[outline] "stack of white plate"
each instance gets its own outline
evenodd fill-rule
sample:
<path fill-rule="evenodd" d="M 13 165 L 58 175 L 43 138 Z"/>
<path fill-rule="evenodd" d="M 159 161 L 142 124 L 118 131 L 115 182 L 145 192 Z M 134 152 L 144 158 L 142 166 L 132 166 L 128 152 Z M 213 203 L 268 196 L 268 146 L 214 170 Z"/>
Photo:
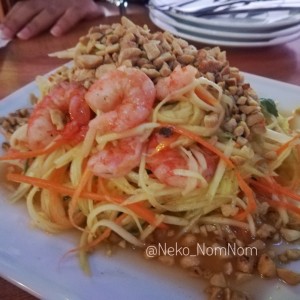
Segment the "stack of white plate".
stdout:
<path fill-rule="evenodd" d="M 260 47 L 277 45 L 291 41 L 300 37 L 300 9 L 289 9 L 278 11 L 271 11 L 260 13 L 233 13 L 221 15 L 210 15 L 197 17 L 180 13 L 173 10 L 160 10 L 150 1 L 149 9 L 152 22 L 159 27 L 176 35 L 185 39 L 210 45 L 216 45 L 232 47 Z"/>

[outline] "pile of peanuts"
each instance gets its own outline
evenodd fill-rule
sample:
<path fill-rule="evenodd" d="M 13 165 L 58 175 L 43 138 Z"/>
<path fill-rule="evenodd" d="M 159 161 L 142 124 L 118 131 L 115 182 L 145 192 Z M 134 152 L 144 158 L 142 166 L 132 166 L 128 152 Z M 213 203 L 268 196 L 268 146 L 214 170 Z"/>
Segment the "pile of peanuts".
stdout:
<path fill-rule="evenodd" d="M 60 58 L 70 58 L 74 60 L 74 65 L 71 69 L 67 68 L 57 76 L 62 77 L 62 73 L 70 80 L 80 81 L 87 88 L 105 72 L 123 66 L 139 68 L 155 82 L 160 78 L 169 76 L 177 65 L 185 66 L 192 65 L 198 69 L 197 77 L 203 76 L 221 86 L 226 96 L 230 99 L 231 105 L 228 105 L 225 118 L 222 124 L 222 129 L 231 134 L 240 145 L 245 145 L 252 133 L 261 135 L 265 130 L 264 118 L 260 107 L 258 97 L 249 84 L 244 83 L 244 78 L 237 68 L 229 66 L 225 52 L 221 51 L 219 47 L 199 49 L 180 38 L 176 37 L 168 32 L 157 32 L 151 33 L 146 24 L 142 27 L 135 24 L 124 16 L 119 23 L 108 25 L 101 25 L 93 27 L 89 30 L 88 34 L 80 38 L 76 46 L 71 49 L 50 54 Z"/>
<path fill-rule="evenodd" d="M 11 134 L 19 127 L 27 123 L 29 117 L 31 112 L 30 109 L 23 108 L 25 109 L 20 109 L 12 113 L 5 117 L 0 117 L 0 126 L 2 130 L 1 130 L 4 135 L 8 141 Z M 6 151 L 11 147 L 7 141 L 2 143 L 2 149 Z"/>

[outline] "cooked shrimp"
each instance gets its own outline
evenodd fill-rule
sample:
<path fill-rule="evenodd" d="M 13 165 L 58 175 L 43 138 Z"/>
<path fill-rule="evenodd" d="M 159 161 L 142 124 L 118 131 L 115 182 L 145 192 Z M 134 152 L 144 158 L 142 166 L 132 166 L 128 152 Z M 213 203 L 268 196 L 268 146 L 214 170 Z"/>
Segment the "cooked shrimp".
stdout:
<path fill-rule="evenodd" d="M 95 175 L 106 178 L 110 178 L 122 176 L 128 174 L 131 170 L 139 165 L 142 152 L 143 144 L 140 136 L 135 136 L 137 137 L 124 138 L 109 144 L 105 148 L 94 155 L 90 158 L 88 162 L 88 166 L 92 171 Z"/>
<path fill-rule="evenodd" d="M 170 76 L 163 78 L 159 79 L 156 85 L 156 89 L 157 95 L 158 100 L 162 100 L 170 94 L 176 91 L 193 82 L 197 73 L 197 69 L 192 66 L 188 65 L 189 66 L 182 67 L 178 65 L 171 74 Z"/>
<path fill-rule="evenodd" d="M 177 147 L 171 148 L 167 140 L 172 136 L 167 137 L 157 132 L 152 135 L 152 136 L 149 142 L 148 147 L 146 163 L 147 168 L 150 170 L 159 181 L 168 185 L 182 188 L 186 187 L 187 181 L 187 177 L 175 174 L 173 170 L 189 170 L 188 159 L 184 153 Z M 217 157 L 208 153 L 202 149 L 195 146 L 193 149 L 193 154 L 198 165 L 196 170 L 208 181 L 213 175 L 217 165 Z M 169 145 L 165 148 L 163 144 Z M 158 151 L 157 149 L 162 149 Z"/>
<path fill-rule="evenodd" d="M 87 125 L 90 120 L 91 112 L 89 107 L 84 100 L 84 95 L 86 91 L 84 88 L 76 84 L 66 82 L 62 82 L 52 88 L 48 94 L 36 105 L 28 121 L 27 137 L 29 146 L 32 149 L 38 149 L 46 146 L 55 139 L 59 135 L 67 141 L 72 139 L 74 143 L 79 141 L 86 130 Z"/>
<path fill-rule="evenodd" d="M 99 115 L 95 119 L 90 122 L 90 126 L 95 128 L 102 133 L 111 132 L 120 132 L 124 130 L 132 128 L 140 124 L 149 117 L 155 98 L 155 88 L 153 82 L 140 70 L 132 68 L 127 68 L 110 71 L 106 73 L 90 87 L 85 96 L 86 101 L 95 112 L 99 112 Z"/>

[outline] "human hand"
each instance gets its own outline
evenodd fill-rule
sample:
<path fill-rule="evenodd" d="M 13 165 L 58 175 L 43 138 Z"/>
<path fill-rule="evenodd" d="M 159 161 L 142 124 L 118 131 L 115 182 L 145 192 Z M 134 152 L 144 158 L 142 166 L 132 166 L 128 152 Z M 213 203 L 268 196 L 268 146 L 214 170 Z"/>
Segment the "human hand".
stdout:
<path fill-rule="evenodd" d="M 9 12 L 0 25 L 0 29 L 2 38 L 10 39 L 15 36 L 25 40 L 30 38 L 50 28 L 51 35 L 60 36 L 69 30 L 79 22 L 84 19 L 90 19 L 105 15 L 105 9 L 91 0 L 28 0 L 17 2 Z"/>

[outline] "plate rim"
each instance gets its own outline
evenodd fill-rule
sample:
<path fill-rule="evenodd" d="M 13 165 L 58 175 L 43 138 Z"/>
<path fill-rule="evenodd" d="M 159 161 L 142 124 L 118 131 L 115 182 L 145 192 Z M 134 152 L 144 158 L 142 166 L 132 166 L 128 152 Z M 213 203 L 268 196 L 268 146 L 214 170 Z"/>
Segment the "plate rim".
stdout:
<path fill-rule="evenodd" d="M 267 30 L 272 30 L 289 26 L 294 25 L 300 22 L 300 13 L 296 14 L 290 19 L 283 19 L 283 20 L 271 23 L 259 23 L 261 24 L 238 22 L 230 22 L 230 18 L 229 21 L 225 21 L 225 19 L 210 18 L 190 16 L 191 15 L 178 14 L 172 11 L 165 12 L 170 15 L 174 18 L 178 18 L 184 21 L 198 25 L 206 25 L 212 27 L 217 27 L 238 28 L 244 30 L 249 30 L 251 31 L 256 30 L 260 32 Z"/>
<path fill-rule="evenodd" d="M 7 245 L 4 243 L 0 243 L 0 273 L 2 277 L 7 279 L 12 283 L 25 290 L 35 296 L 40 297 L 43 299 L 52 300 L 67 300 L 70 295 L 72 300 L 86 299 L 87 298 L 82 298 L 75 293 L 69 294 L 63 289 L 65 282 L 62 283 L 63 286 L 57 285 L 56 280 L 50 282 L 44 281 L 47 279 L 42 276 L 39 279 L 39 283 L 35 282 L 32 283 L 32 269 L 22 269 L 25 265 L 19 265 L 17 260 L 11 260 L 6 258 L 4 254 L 9 253 L 12 257 L 7 258 L 14 258 L 15 253 L 8 252 Z M 296 85 L 256 75 L 241 71 L 241 72 L 245 77 L 245 82 L 249 82 L 253 86 L 255 79 L 263 88 L 269 84 L 274 86 L 279 89 L 282 88 L 287 89 L 293 93 L 300 93 L 300 87 Z M 31 91 L 33 83 L 33 82 L 27 84 L 8 96 L 4 98 L 0 101 L 0 108 L 4 107 L 12 97 L 19 97 L 20 91 Z M 27 213 L 24 203 L 22 203 L 22 207 L 17 203 L 9 206 L 9 202 L 4 201 L 0 200 L 0 208 L 5 203 L 5 207 L 14 212 L 14 216 L 18 222 L 19 221 L 18 208 L 22 208 L 22 211 Z M 25 229 L 21 227 L 21 230 L 26 230 L 25 233 L 30 233 L 29 237 L 37 233 L 38 237 L 43 237 L 37 241 L 42 243 L 50 238 L 50 236 L 43 232 L 27 226 Z M 6 220 L 4 217 L 4 223 L 0 223 L 0 236 L 4 231 L 7 235 L 12 236 L 11 232 L 9 232 L 4 228 L 2 224 L 6 224 Z M 274 295 L 280 294 L 280 289 L 275 289 L 273 287 L 267 292 Z M 18 105 L 24 105 L 21 103 L 29 103 L 23 97 Z M 95 298 L 94 293 L 89 299 L 91 300 L 98 299 L 99 295 L 98 293 Z M 188 296 L 190 292 L 189 290 L 187 294 L 183 294 L 190 299 L 199 299 L 199 297 L 195 298 Z M 25 216 L 21 215 L 22 221 L 25 217 L 26 221 L 29 219 L 28 215 Z M 294 293 L 291 288 L 286 291 L 294 295 Z M 8 109 L 15 109 L 16 103 Z M 10 268 L 11 272 L 9 274 L 4 272 Z M 105 298 L 107 299 L 114 299 L 111 295 Z M 167 299 L 162 296 L 155 299 Z M 297 299 L 290 296 L 288 299 Z M 34 268 L 31 263 L 29 268 Z M 3 213 L 0 209 L 0 217 Z M 162 283 L 162 287 L 165 287 L 165 283 Z M 6 218 L 11 220 L 11 216 L 7 217 Z M 19 229 L 16 225 L 14 230 Z M 4 197 L 0 193 L 0 198 Z M 126 262 L 124 268 L 126 271 Z M 39 271 L 39 268 L 33 271 Z M 13 224 L 15 224 L 14 220 L 12 220 Z M 118 293 L 117 289 L 114 293 Z M 178 282 L 179 286 L 182 283 Z M 16 274 L 15 272 L 22 272 Z M 53 290 L 53 283 L 55 285 Z M 4 112 L 1 109 L 0 112 Z M 59 244 L 61 241 L 59 238 Z M 13 249 L 16 252 L 17 249 Z M 164 268 L 168 268 L 165 265 Z M 71 268 L 66 270 L 72 270 Z M 51 241 L 49 243 L 51 246 Z M 39 275 L 38 273 L 34 275 Z M 9 242 L 8 246 L 10 246 Z"/>
<path fill-rule="evenodd" d="M 162 11 L 152 8 L 151 7 L 150 12 L 151 13 L 159 18 L 160 18 L 166 23 L 176 28 L 182 29 L 194 33 L 202 34 L 206 36 L 221 38 L 236 39 L 240 39 L 244 41 L 258 41 L 263 40 L 272 39 L 293 34 L 300 30 L 300 23 L 286 28 L 273 31 L 269 32 L 260 32 L 262 33 L 254 32 L 250 32 L 230 31 L 226 31 L 225 28 L 221 28 L 217 29 L 217 28 L 212 29 L 189 25 L 189 24 L 177 22 L 174 18 L 166 14 Z"/>
<path fill-rule="evenodd" d="M 260 41 L 249 42 L 251 41 L 243 42 L 239 41 L 221 40 L 206 38 L 199 37 L 185 33 L 179 32 L 175 27 L 165 23 L 160 20 L 156 17 L 150 12 L 149 16 L 151 20 L 155 25 L 164 30 L 170 32 L 174 35 L 188 40 L 215 46 L 233 47 L 246 48 L 254 48 L 274 46 L 285 43 L 290 42 L 300 37 L 300 31 L 290 35 L 276 38 L 265 41 Z"/>

